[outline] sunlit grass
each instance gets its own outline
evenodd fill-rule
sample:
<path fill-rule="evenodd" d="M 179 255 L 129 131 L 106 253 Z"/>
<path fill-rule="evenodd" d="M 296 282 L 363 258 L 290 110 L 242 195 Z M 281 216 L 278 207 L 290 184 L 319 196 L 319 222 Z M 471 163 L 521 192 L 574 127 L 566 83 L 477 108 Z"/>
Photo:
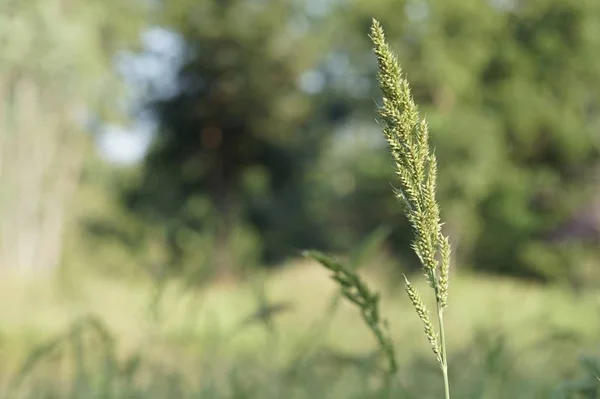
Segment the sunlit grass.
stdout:
<path fill-rule="evenodd" d="M 238 354 L 259 355 L 265 351 L 269 337 L 261 323 L 251 324 L 238 331 L 239 324 L 259 307 L 254 283 L 214 285 L 202 291 L 183 291 L 177 282 L 167 284 L 158 307 L 158 321 L 150 317 L 150 299 L 154 289 L 150 283 L 130 284 L 89 276 L 77 276 L 78 282 L 69 293 L 61 282 L 35 281 L 6 277 L 0 281 L 0 348 L 4 359 L 15 365 L 31 346 L 64 329 L 77 317 L 92 313 L 101 318 L 116 337 L 122 351 L 134 351 L 151 339 L 163 348 L 186 348 L 201 353 L 209 351 L 206 342 L 221 342 L 223 355 L 232 356 Z M 456 275 L 454 279 L 454 295 L 447 327 L 447 342 L 458 351 L 469 347 L 479 329 L 497 334 L 506 333 L 508 345 L 516 349 L 530 347 L 554 334 L 570 339 L 574 349 L 592 344 L 600 328 L 599 307 L 600 295 L 592 292 L 578 298 L 556 287 L 546 287 L 503 279 Z M 325 271 L 313 264 L 298 261 L 266 277 L 264 284 L 265 298 L 270 303 L 289 303 L 291 308 L 273 316 L 280 349 L 280 360 L 284 361 L 315 320 L 322 316 L 336 288 Z M 397 348 L 400 362 L 409 362 L 416 356 L 426 356 L 430 349 L 422 338 L 422 327 L 400 285 L 395 290 L 375 272 L 365 268 L 363 274 L 372 285 L 383 292 L 382 309 L 389 318 L 391 331 L 396 341 L 411 343 Z M 375 349 L 374 339 L 356 316 L 356 309 L 342 301 L 337 313 L 331 317 L 328 332 L 317 342 L 348 353 L 363 353 Z M 553 348 L 546 348 L 537 352 L 541 357 Z"/>

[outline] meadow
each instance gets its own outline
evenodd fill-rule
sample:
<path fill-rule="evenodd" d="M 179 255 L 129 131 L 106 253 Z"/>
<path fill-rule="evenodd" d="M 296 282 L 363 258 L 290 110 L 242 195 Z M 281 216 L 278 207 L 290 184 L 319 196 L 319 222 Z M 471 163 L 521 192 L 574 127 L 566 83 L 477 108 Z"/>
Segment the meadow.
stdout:
<path fill-rule="evenodd" d="M 345 301 L 336 301 L 338 289 L 325 270 L 309 260 L 292 261 L 278 271 L 246 282 L 215 284 L 200 290 L 174 281 L 158 289 L 150 281 L 131 283 L 92 276 L 63 276 L 53 281 L 3 277 L 0 290 L 0 316 L 3 395 L 7 398 L 283 398 L 376 398 L 383 397 L 438 398 L 441 387 L 438 366 L 432 357 L 419 320 L 401 287 L 401 281 L 393 282 L 385 271 L 386 260 L 377 258 L 360 268 L 361 276 L 382 294 L 382 311 L 388 317 L 400 368 L 393 382 L 385 386 L 379 367 L 376 342 L 359 318 L 358 311 Z M 600 384 L 595 378 L 593 369 L 600 323 L 600 294 L 591 292 L 579 295 L 563 289 L 489 277 L 454 273 L 452 302 L 448 309 L 446 331 L 453 396 L 460 398 L 595 398 Z"/>

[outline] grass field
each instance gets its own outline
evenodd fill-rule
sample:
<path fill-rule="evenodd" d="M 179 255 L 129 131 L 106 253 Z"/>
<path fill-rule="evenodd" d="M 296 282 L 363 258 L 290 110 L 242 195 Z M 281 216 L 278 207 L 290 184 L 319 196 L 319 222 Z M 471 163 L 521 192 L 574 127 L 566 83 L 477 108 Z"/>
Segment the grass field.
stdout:
<path fill-rule="evenodd" d="M 343 300 L 335 307 L 336 289 L 325 270 L 310 262 L 298 261 L 272 274 L 244 284 L 223 283 L 200 290 L 185 289 L 175 282 L 158 291 L 149 283 L 130 284 L 88 276 L 47 282 L 5 277 L 0 284 L 0 375 L 5 389 L 13 383 L 5 398 L 162 398 L 170 397 L 211 398 L 350 398 L 385 397 L 377 362 L 372 355 L 376 349 L 375 341 L 361 321 L 358 312 Z M 589 387 L 587 395 L 596 395 L 593 375 L 581 365 L 581 355 L 595 355 L 600 327 L 600 292 L 576 296 L 561 289 L 492 278 L 453 275 L 450 306 L 447 318 L 447 334 L 453 395 L 458 398 L 478 398 L 597 397 L 561 394 L 558 390 L 564 381 L 575 380 Z M 400 369 L 397 380 L 388 387 L 393 397 L 438 398 L 442 384 L 420 323 L 400 284 L 364 271 L 365 280 L 382 293 L 383 314 L 388 318 L 398 355 Z M 250 315 L 271 305 L 282 310 L 272 314 L 271 324 Z M 70 330 L 76 320 L 84 324 L 81 329 Z"/>

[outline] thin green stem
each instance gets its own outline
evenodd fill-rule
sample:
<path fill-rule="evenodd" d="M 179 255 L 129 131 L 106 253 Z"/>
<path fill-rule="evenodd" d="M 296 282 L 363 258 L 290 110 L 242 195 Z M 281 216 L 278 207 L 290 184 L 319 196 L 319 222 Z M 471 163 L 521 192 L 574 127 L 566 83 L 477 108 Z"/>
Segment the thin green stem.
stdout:
<path fill-rule="evenodd" d="M 444 381 L 445 399 L 450 399 L 450 393 L 448 373 L 448 364 L 446 350 L 445 329 L 444 331 L 443 309 L 440 303 L 438 301 L 437 306 L 437 310 L 438 318 L 440 333 L 440 340 L 442 355 L 442 365 L 441 365 L 443 376 Z"/>

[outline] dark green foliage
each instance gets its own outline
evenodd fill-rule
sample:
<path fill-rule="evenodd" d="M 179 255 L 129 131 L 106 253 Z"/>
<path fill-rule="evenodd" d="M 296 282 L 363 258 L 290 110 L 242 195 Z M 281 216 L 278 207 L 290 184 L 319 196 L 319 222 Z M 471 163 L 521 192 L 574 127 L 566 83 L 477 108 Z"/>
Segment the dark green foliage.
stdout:
<path fill-rule="evenodd" d="M 551 0 L 520 3 L 507 11 L 500 2 L 495 8 L 490 2 L 470 1 L 455 3 L 440 1 L 408 2 L 403 6 L 415 19 L 402 16 L 402 4 L 382 1 L 371 12 L 388 26 L 388 35 L 411 82 L 415 99 L 428 119 L 439 162 L 439 199 L 448 234 L 453 238 L 458 264 L 478 270 L 546 279 L 564 279 L 579 265 L 562 263 L 565 255 L 557 249 L 556 243 L 546 241 L 547 235 L 589 204 L 598 155 L 596 141 L 600 100 L 600 72 L 598 68 L 600 3 L 593 1 L 574 2 Z M 365 221 L 395 220 L 401 216 L 391 209 L 383 184 L 394 180 L 390 170 L 377 161 L 366 161 L 367 157 L 385 160 L 385 149 L 367 151 L 358 144 L 353 155 L 347 152 L 344 163 L 335 168 L 341 173 L 350 173 L 357 189 L 347 194 L 330 196 L 329 207 L 336 203 L 336 220 L 346 220 L 346 229 L 362 229 Z M 366 51 L 368 43 L 360 35 L 361 29 L 355 29 L 356 36 L 339 44 L 356 57 L 356 67 L 366 72 L 357 43 Z M 397 248 L 405 247 L 409 231 L 406 225 L 397 231 L 393 245 Z M 340 18 L 354 24 L 361 19 L 349 12 Z M 361 15 L 370 15 L 357 0 L 353 9 Z M 361 169 L 359 165 L 370 162 L 371 169 Z M 364 199 L 370 191 L 378 194 Z"/>
<path fill-rule="evenodd" d="M 600 125 L 600 73 L 596 54 L 600 54 L 600 3 L 594 1 L 539 0 L 527 3 L 466 1 L 455 4 L 444 0 L 405 2 L 356 0 L 328 8 L 320 14 L 295 2 L 196 1 L 178 0 L 157 7 L 157 23 L 178 33 L 186 42 L 190 55 L 178 70 L 179 91 L 171 98 L 148 97 L 148 105 L 160 119 L 160 134 L 142 169 L 142 177 L 125 198 L 130 209 L 164 229 L 171 250 L 170 267 L 193 267 L 193 241 L 182 238 L 189 233 L 210 235 L 216 258 L 209 269 L 247 268 L 255 261 L 275 262 L 306 247 L 347 251 L 366 234 L 383 223 L 395 223 L 388 245 L 408 265 L 417 266 L 416 258 L 407 249 L 411 230 L 389 192 L 394 172 L 371 112 L 378 95 L 368 38 L 364 36 L 373 15 L 388 27 L 388 36 L 412 84 L 415 99 L 429 123 L 440 170 L 438 193 L 446 234 L 452 237 L 456 263 L 470 269 L 549 280 L 587 279 L 590 275 L 568 246 L 547 239 L 591 202 L 598 163 L 597 130 Z M 322 78 L 323 90 L 310 95 L 300 90 L 297 82 L 310 70 Z M 256 250 L 237 249 L 239 240 Z"/>
<path fill-rule="evenodd" d="M 318 154 L 318 140 L 309 128 L 315 110 L 308 95 L 299 90 L 297 80 L 314 62 L 319 44 L 318 31 L 296 34 L 289 24 L 307 17 L 299 7 L 286 1 L 264 3 L 239 1 L 180 1 L 165 2 L 159 11 L 162 25 L 180 34 L 186 45 L 186 59 L 177 72 L 177 92 L 171 97 L 150 99 L 148 105 L 160 122 L 160 134 L 145 162 L 141 182 L 125 196 L 129 208 L 153 222 L 168 225 L 173 266 L 181 265 L 184 250 L 177 238 L 183 229 L 216 234 L 217 253 L 221 255 L 231 252 L 237 223 L 247 225 L 259 233 L 264 251 L 261 259 L 269 261 L 279 260 L 296 247 L 319 245 L 319 234 L 305 208 L 304 171 Z M 193 207 L 198 198 L 210 202 L 209 211 L 202 213 Z"/>

